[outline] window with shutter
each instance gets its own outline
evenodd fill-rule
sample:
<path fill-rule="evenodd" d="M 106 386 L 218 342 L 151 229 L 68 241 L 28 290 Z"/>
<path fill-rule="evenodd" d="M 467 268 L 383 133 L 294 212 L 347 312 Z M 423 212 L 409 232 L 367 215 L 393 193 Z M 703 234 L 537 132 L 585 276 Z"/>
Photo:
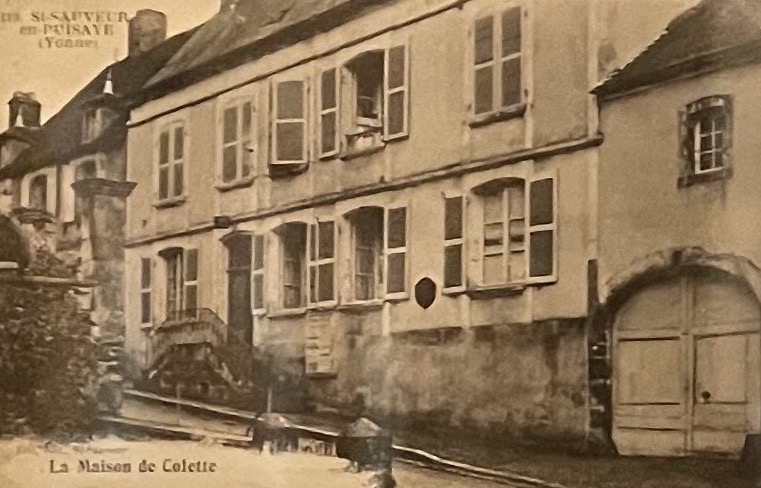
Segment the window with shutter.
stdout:
<path fill-rule="evenodd" d="M 252 175 L 255 149 L 253 145 L 253 104 L 249 101 L 244 101 L 228 107 L 223 110 L 222 115 L 221 154 L 220 152 L 222 184 L 226 184 L 246 179 Z"/>
<path fill-rule="evenodd" d="M 409 55 L 407 45 L 399 45 L 386 50 L 384 96 L 385 106 L 384 135 L 386 140 L 391 140 L 406 136 L 408 131 L 409 81 Z"/>
<path fill-rule="evenodd" d="M 352 212 L 347 217 L 351 223 L 353 246 L 353 277 L 354 299 L 358 301 L 372 300 L 381 297 L 381 287 L 383 283 L 383 266 L 384 226 L 384 209 L 379 207 L 365 207 Z"/>
<path fill-rule="evenodd" d="M 158 143 L 158 170 L 157 195 L 159 203 L 176 201 L 185 195 L 185 161 L 186 157 L 185 150 L 186 144 L 184 127 L 180 124 L 175 124 L 160 132 Z"/>
<path fill-rule="evenodd" d="M 313 304 L 328 302 L 335 300 L 335 231 L 335 225 L 333 221 L 327 221 L 309 225 L 309 302 Z"/>
<path fill-rule="evenodd" d="M 473 58 L 474 62 L 473 95 L 473 115 L 491 115 L 502 112 L 519 114 L 523 112 L 518 110 L 523 101 L 522 76 L 522 42 L 521 7 L 514 7 L 498 14 L 481 17 L 476 20 L 473 27 Z"/>
<path fill-rule="evenodd" d="M 183 309 L 187 317 L 197 317 L 198 309 L 198 258 L 199 254 L 197 249 L 187 249 L 184 253 L 184 298 Z"/>
<path fill-rule="evenodd" d="M 340 97 L 338 91 L 340 85 L 339 80 L 339 72 L 335 67 L 322 72 L 320 83 L 320 111 L 318 140 L 320 157 L 323 158 L 337 154 L 339 147 L 339 110 L 338 106 Z"/>
<path fill-rule="evenodd" d="M 274 117 L 272 135 L 273 154 L 270 163 L 273 168 L 278 167 L 283 171 L 291 171 L 299 169 L 307 162 L 307 144 L 306 91 L 305 82 L 300 80 L 277 82 L 274 87 L 273 107 Z"/>
<path fill-rule="evenodd" d="M 178 248 L 172 248 L 160 253 L 165 261 L 166 277 L 166 309 L 167 321 L 176 321 L 182 319 L 183 285 L 183 256 L 182 249 Z"/>
<path fill-rule="evenodd" d="M 152 321 L 152 260 L 149 258 L 141 258 L 140 287 L 140 310 L 141 324 L 150 324 Z"/>
<path fill-rule="evenodd" d="M 303 287 L 305 281 L 306 237 L 306 225 L 301 223 L 289 223 L 283 225 L 280 231 L 282 264 L 282 305 L 284 309 L 296 309 L 304 306 L 304 298 Z"/>

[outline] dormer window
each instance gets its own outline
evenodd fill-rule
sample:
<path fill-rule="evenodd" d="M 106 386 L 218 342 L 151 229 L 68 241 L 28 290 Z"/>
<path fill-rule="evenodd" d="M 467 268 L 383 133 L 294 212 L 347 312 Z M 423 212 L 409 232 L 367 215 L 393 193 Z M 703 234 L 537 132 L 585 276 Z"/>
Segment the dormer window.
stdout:
<path fill-rule="evenodd" d="M 83 117 L 82 128 L 82 142 L 85 143 L 90 142 L 95 139 L 98 135 L 102 125 L 102 110 L 93 107 L 85 110 Z"/>

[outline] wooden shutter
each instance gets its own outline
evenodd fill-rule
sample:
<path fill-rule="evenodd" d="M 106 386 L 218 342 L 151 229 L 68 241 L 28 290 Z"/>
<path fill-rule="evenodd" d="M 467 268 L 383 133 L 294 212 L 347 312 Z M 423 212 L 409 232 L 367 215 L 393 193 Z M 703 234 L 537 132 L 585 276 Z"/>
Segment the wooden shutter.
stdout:
<path fill-rule="evenodd" d="M 169 198 L 169 173 L 170 169 L 169 160 L 169 131 L 162 131 L 159 137 L 158 160 L 158 200 L 163 200 Z"/>
<path fill-rule="evenodd" d="M 149 258 L 141 258 L 140 285 L 140 310 L 141 324 L 151 323 L 152 319 L 152 312 L 151 308 L 152 302 L 152 294 L 151 290 L 152 286 L 152 260 Z"/>
<path fill-rule="evenodd" d="M 274 107 L 273 150 L 272 164 L 276 165 L 299 164 L 305 163 L 307 159 L 306 128 L 306 93 L 304 80 L 293 80 L 280 82 L 275 85 Z"/>
<path fill-rule="evenodd" d="M 173 133 L 172 170 L 173 180 L 172 185 L 173 191 L 172 196 L 181 196 L 184 191 L 184 164 L 185 134 L 184 127 L 179 126 L 174 128 Z"/>
<path fill-rule="evenodd" d="M 407 45 L 403 44 L 389 48 L 385 53 L 384 94 L 384 139 L 391 140 L 408 136 L 409 114 L 409 50 Z"/>
<path fill-rule="evenodd" d="M 406 258 L 407 244 L 407 209 L 404 207 L 386 209 L 386 228 L 384 233 L 385 241 L 385 250 L 384 254 L 386 261 L 386 290 L 387 294 L 401 293 L 406 291 L 407 262 Z"/>
<path fill-rule="evenodd" d="M 340 97 L 338 88 L 340 85 L 339 79 L 340 71 L 335 68 L 330 68 L 322 72 L 320 82 L 320 108 L 318 140 L 320 157 L 328 157 L 337 153 L 339 149 L 339 101 Z"/>
<path fill-rule="evenodd" d="M 198 263 L 199 254 L 197 249 L 187 249 L 184 253 L 184 308 L 190 315 L 194 315 L 198 307 Z"/>
<path fill-rule="evenodd" d="M 554 179 L 549 176 L 531 181 L 529 191 L 529 276 L 533 278 L 538 277 L 552 277 L 555 273 L 556 238 L 555 233 L 556 224 L 555 219 L 556 192 Z"/>
<path fill-rule="evenodd" d="M 492 15 L 476 19 L 473 30 L 474 68 L 473 105 L 475 115 L 491 112 L 494 108 L 494 19 Z"/>

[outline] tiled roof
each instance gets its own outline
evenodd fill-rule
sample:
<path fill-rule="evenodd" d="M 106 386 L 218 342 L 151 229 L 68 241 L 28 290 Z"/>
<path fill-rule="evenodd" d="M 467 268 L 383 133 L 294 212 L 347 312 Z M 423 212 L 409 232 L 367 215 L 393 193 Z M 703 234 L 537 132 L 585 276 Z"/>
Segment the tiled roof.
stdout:
<path fill-rule="evenodd" d="M 372 7 L 378 7 L 395 0 L 239 0 L 235 8 L 222 11 L 201 26 L 191 38 L 146 85 L 146 99 L 153 99 L 245 62 L 308 38 L 318 33 L 332 29 Z"/>
<path fill-rule="evenodd" d="M 24 151 L 11 163 L 0 169 L 0 179 L 15 177 L 58 162 L 66 161 L 99 150 L 109 150 L 120 146 L 126 138 L 126 123 L 128 115 L 126 108 L 105 128 L 97 139 L 86 143 L 82 143 L 82 119 L 84 108 L 88 103 L 102 94 L 109 70 L 112 77 L 114 98 L 126 107 L 139 90 L 192 35 L 195 29 L 174 36 L 153 49 L 141 54 L 129 56 L 105 68 L 83 88 L 38 130 L 38 142 Z"/>
<path fill-rule="evenodd" d="M 759 50 L 753 48 L 761 42 L 761 0 L 702 0 L 699 4 L 675 18 L 658 38 L 630 62 L 612 73 L 592 91 L 602 97 L 631 90 L 691 73 L 717 68 L 739 62 L 757 60 Z"/>

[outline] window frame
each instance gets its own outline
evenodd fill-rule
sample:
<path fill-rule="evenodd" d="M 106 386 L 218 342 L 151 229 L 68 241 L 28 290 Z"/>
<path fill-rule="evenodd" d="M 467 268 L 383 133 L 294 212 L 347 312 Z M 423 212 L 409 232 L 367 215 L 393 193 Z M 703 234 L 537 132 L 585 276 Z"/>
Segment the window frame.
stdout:
<path fill-rule="evenodd" d="M 333 219 L 326 219 L 322 220 L 318 219 L 308 225 L 307 230 L 306 262 L 307 268 L 306 278 L 307 288 L 307 307 L 320 307 L 331 306 L 337 304 L 337 286 L 338 282 L 337 277 L 337 259 L 336 259 L 338 239 L 338 229 L 337 222 Z M 319 277 L 320 271 L 320 267 L 326 265 L 333 265 L 333 271 L 332 288 L 333 290 L 332 297 L 325 300 L 320 300 Z M 320 235 L 319 226 L 324 223 L 328 223 L 332 224 L 333 230 L 333 245 L 331 257 L 321 258 L 319 254 L 321 249 L 320 244 Z M 316 283 L 312 283 L 312 269 L 315 268 Z M 312 286 L 315 285 L 315 301 L 312 300 Z M 316 249 L 311 249 L 314 242 Z"/>
<path fill-rule="evenodd" d="M 342 94 L 342 89 L 343 69 L 338 66 L 329 66 L 318 70 L 315 94 L 316 98 L 316 109 L 315 134 L 318 159 L 323 160 L 329 159 L 335 157 L 340 153 L 343 128 L 342 127 L 342 110 L 344 109 L 341 102 Z M 334 148 L 326 152 L 323 147 L 323 135 L 324 117 L 334 114 L 335 120 L 333 139 Z M 334 106 L 326 108 L 324 105 L 323 94 L 324 83 L 323 79 L 331 70 L 334 74 L 333 86 L 334 92 Z"/>
<path fill-rule="evenodd" d="M 732 153 L 734 122 L 733 100 L 731 95 L 718 94 L 704 97 L 687 104 L 680 112 L 679 121 L 682 167 L 678 183 L 679 187 L 689 186 L 695 183 L 718 180 L 732 176 Z M 714 111 L 720 111 L 724 121 L 724 128 L 721 132 L 711 131 L 711 140 L 715 143 L 715 134 L 722 134 L 722 145 L 719 150 L 713 145 L 709 151 L 700 151 L 700 130 L 704 114 Z M 705 170 L 700 169 L 700 155 L 707 152 L 721 154 L 722 164 Z"/>
<path fill-rule="evenodd" d="M 527 229 L 528 198 L 526 193 L 529 183 L 526 178 L 515 177 L 504 183 L 494 190 L 482 195 L 482 210 L 481 257 L 482 277 L 479 285 L 486 287 L 504 286 L 513 284 L 526 282 L 529 275 L 528 269 L 529 257 L 527 238 Z M 500 256 L 504 272 L 501 281 L 487 284 L 484 271 L 487 254 L 485 237 L 487 225 L 499 224 L 501 229 L 501 243 L 500 251 L 488 254 L 488 256 Z M 500 215 L 499 221 L 486 222 L 486 197 L 499 197 Z M 511 222 L 522 221 L 523 241 L 522 249 L 516 250 L 511 250 Z M 510 255 L 523 252 L 523 278 L 511 279 Z M 511 216 L 511 189 L 520 190 L 523 203 L 523 216 L 515 218 Z"/>
<path fill-rule="evenodd" d="M 272 79 L 270 84 L 271 102 L 270 131 L 271 151 L 269 155 L 268 162 L 270 169 L 275 168 L 280 168 L 288 172 L 289 167 L 291 172 L 296 168 L 301 168 L 309 164 L 310 158 L 309 136 L 310 128 L 309 117 L 310 86 L 308 76 L 303 76 L 299 78 L 278 78 Z M 283 124 L 285 123 L 301 123 L 303 127 L 302 134 L 302 154 L 303 158 L 299 160 L 278 160 L 278 139 L 277 132 L 278 124 Z M 302 114 L 301 118 L 278 118 L 278 97 L 281 84 L 293 82 L 301 83 L 302 89 Z"/>
<path fill-rule="evenodd" d="M 523 116 L 525 112 L 527 103 L 526 52 L 527 22 L 523 19 L 527 17 L 527 6 L 522 2 L 512 2 L 498 7 L 491 6 L 475 12 L 471 20 L 469 35 L 469 46 L 470 66 L 468 73 L 470 89 L 468 94 L 470 119 L 469 126 L 476 127 L 494 122 Z M 503 16 L 516 7 L 519 11 L 520 27 L 520 50 L 514 53 L 503 55 Z M 503 99 L 503 74 L 504 64 L 511 59 L 519 59 L 520 73 L 519 101 L 507 105 Z M 492 92 L 491 109 L 487 111 L 477 112 L 476 77 L 477 71 L 491 65 L 491 88 Z M 481 19 L 490 18 L 492 27 L 491 59 L 478 63 L 476 53 L 476 25 Z"/>
<path fill-rule="evenodd" d="M 384 243 L 384 237 L 374 239 L 373 246 L 370 250 L 373 254 L 373 285 L 372 296 L 368 298 L 358 298 L 357 261 L 358 231 L 357 227 L 363 212 L 367 215 L 371 212 L 382 212 L 380 226 L 385 236 L 385 208 L 377 206 L 358 207 L 352 210 L 344 215 L 349 225 L 351 239 L 351 247 L 350 251 L 351 261 L 351 297 L 349 302 L 352 304 L 369 304 L 376 303 L 383 300 L 385 293 L 385 283 L 383 274 L 385 273 L 385 262 L 383 253 Z"/>
<path fill-rule="evenodd" d="M 185 120 L 176 120 L 162 126 L 156 135 L 155 144 L 155 191 L 154 196 L 155 202 L 154 206 L 158 208 L 178 205 L 186 200 L 188 192 L 188 173 L 187 169 L 189 157 L 188 153 L 190 134 Z M 175 158 L 175 141 L 178 128 L 183 132 L 182 158 Z M 161 138 L 164 133 L 168 134 L 167 145 L 168 143 L 167 163 L 161 164 Z M 161 198 L 161 172 L 165 167 L 167 171 L 167 197 Z M 176 194 L 175 186 L 176 172 L 179 165 L 182 169 L 182 193 Z"/>
<path fill-rule="evenodd" d="M 103 124 L 103 109 L 99 107 L 93 107 L 91 106 L 84 109 L 82 113 L 82 127 L 81 125 L 82 133 L 81 142 L 85 144 L 97 139 L 100 134 Z"/>
<path fill-rule="evenodd" d="M 229 100 L 219 106 L 217 117 L 217 165 L 216 188 L 222 190 L 233 188 L 245 183 L 253 182 L 256 172 L 256 161 L 258 146 L 256 136 L 256 113 L 255 98 L 254 94 L 240 96 Z M 224 180 L 224 158 L 225 148 L 236 147 L 235 169 L 235 176 L 229 180 Z M 227 110 L 235 109 L 236 119 L 235 138 L 229 142 L 225 142 L 225 115 Z M 245 109 L 245 105 L 249 105 L 250 124 L 248 134 L 244 134 L 243 130 Z M 243 176 L 244 161 L 248 156 L 249 162 L 249 171 L 247 175 Z"/>
<path fill-rule="evenodd" d="M 442 289 L 442 294 L 461 292 L 465 290 L 467 285 L 466 270 L 466 258 L 467 254 L 466 249 L 466 231 L 467 227 L 466 220 L 466 215 L 467 203 L 466 196 L 461 193 L 455 193 L 445 192 L 443 195 L 444 209 L 443 222 L 443 250 Z M 446 250 L 451 247 L 460 246 L 460 285 L 446 286 L 446 272 L 447 266 Z M 446 233 L 448 216 L 447 211 L 447 200 L 460 199 L 460 237 L 454 238 L 447 238 Z"/>
<path fill-rule="evenodd" d="M 305 310 L 308 302 L 306 290 L 308 272 L 307 267 L 308 227 L 306 223 L 301 221 L 291 221 L 283 224 L 276 229 L 276 233 L 278 237 L 279 265 L 280 277 L 278 306 L 281 311 L 292 312 Z M 286 282 L 286 267 L 287 263 L 286 246 L 287 232 L 294 232 L 289 229 L 296 229 L 296 226 L 304 226 L 303 231 L 303 236 L 305 241 L 302 249 L 298 250 L 295 254 L 300 259 L 299 264 L 299 281 L 298 285 L 299 297 L 299 302 L 295 305 L 291 305 L 287 304 L 287 299 L 286 288 L 296 286 Z"/>

